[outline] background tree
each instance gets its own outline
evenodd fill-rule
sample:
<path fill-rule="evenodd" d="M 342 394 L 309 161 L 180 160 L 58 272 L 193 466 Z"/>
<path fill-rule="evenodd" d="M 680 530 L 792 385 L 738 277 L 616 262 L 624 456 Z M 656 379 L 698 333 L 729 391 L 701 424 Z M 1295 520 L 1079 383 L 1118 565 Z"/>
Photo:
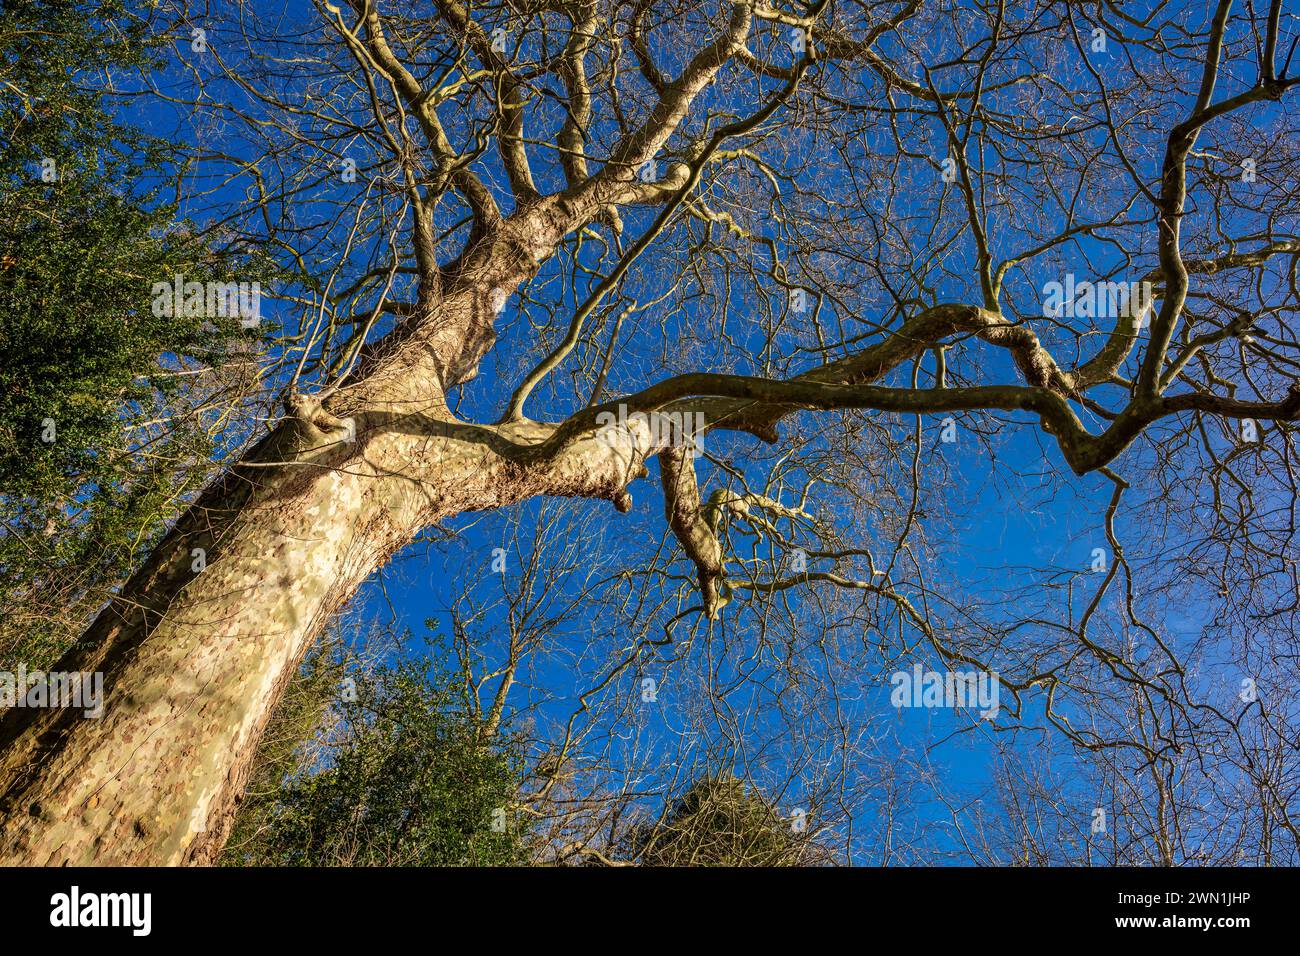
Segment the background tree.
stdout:
<path fill-rule="evenodd" d="M 438 670 L 438 655 L 394 664 L 380 660 L 368 669 L 343 664 L 333 654 L 317 652 L 287 693 L 268 733 L 293 747 L 259 753 L 259 763 L 222 860 L 235 865 L 380 866 L 507 865 L 528 862 L 526 824 L 516 814 L 523 762 L 516 742 L 456 708 L 456 688 L 464 676 Z"/>
<path fill-rule="evenodd" d="M 641 825 L 629 835 L 626 851 L 635 862 L 653 866 L 799 866 L 811 858 L 808 841 L 789 819 L 782 818 L 760 795 L 752 791 L 740 780 L 728 775 L 707 775 L 699 778 L 682 797 L 669 808 L 661 821 Z"/>
<path fill-rule="evenodd" d="M 0 663 L 45 666 L 57 659 L 208 477 L 223 444 L 239 440 L 222 414 L 247 391 L 257 372 L 254 339 L 233 320 L 155 316 L 147 277 L 188 273 L 197 280 L 208 277 L 227 255 L 174 220 L 175 207 L 163 201 L 172 153 L 162 141 L 112 117 L 104 100 L 110 74 L 122 81 L 154 63 L 160 42 L 123 2 L 71 3 L 17 0 L 0 9 L 0 395 L 0 591 L 6 611 L 0 621 Z"/>

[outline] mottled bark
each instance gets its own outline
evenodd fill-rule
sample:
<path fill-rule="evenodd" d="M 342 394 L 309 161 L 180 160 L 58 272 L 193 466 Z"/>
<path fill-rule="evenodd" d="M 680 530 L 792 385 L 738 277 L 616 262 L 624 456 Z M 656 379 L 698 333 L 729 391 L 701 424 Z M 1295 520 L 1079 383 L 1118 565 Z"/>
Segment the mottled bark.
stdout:
<path fill-rule="evenodd" d="M 371 359 L 360 382 L 337 393 L 328 410 L 301 396 L 290 402 L 293 414 L 194 506 L 56 669 L 103 672 L 106 703 L 102 719 L 85 718 L 79 709 L 11 710 L 0 727 L 0 862 L 8 864 L 176 864 L 209 862 L 223 844 L 257 741 L 281 691 L 326 621 L 373 572 L 431 522 L 464 512 L 500 507 L 537 495 L 579 495 L 626 503 L 626 485 L 644 453 L 585 436 L 543 456 L 528 451 L 553 433 L 552 426 L 526 422 L 484 427 L 457 422 L 443 403 L 443 382 L 464 380 L 491 339 L 489 303 L 499 302 L 501 285 L 521 276 L 475 267 L 483 282 L 458 284 L 421 326 L 396 337 Z M 207 566 L 195 573 L 193 549 L 203 549 Z"/>

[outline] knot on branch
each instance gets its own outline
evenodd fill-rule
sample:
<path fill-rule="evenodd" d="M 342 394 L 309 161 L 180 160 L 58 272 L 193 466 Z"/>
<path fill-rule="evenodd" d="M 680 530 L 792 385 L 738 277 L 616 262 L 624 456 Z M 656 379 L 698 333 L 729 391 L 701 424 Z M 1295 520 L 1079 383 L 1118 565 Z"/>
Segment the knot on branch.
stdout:
<path fill-rule="evenodd" d="M 729 514 L 743 518 L 774 539 L 782 538 L 768 516 L 812 520 L 812 516 L 799 507 L 790 507 L 764 495 L 719 488 L 702 504 L 692 455 L 685 448 L 671 447 L 660 453 L 661 477 L 665 495 L 665 510 L 669 524 L 685 553 L 695 563 L 705 614 L 713 620 L 729 601 L 731 590 L 727 583 L 724 555 L 720 532 L 724 515 Z"/>
<path fill-rule="evenodd" d="M 722 547 L 715 528 L 702 508 L 693 458 L 688 450 L 678 447 L 669 447 L 660 454 L 660 471 L 665 499 L 665 512 L 669 525 L 685 553 L 695 563 L 706 616 L 713 620 L 725 603 L 725 589 L 720 589 L 719 580 L 724 574 Z"/>
<path fill-rule="evenodd" d="M 355 418 L 338 418 L 325 410 L 319 397 L 299 392 L 292 392 L 284 401 L 286 411 L 297 424 L 300 434 L 305 438 L 318 442 L 328 438 L 338 441 L 350 442 L 355 438 Z"/>

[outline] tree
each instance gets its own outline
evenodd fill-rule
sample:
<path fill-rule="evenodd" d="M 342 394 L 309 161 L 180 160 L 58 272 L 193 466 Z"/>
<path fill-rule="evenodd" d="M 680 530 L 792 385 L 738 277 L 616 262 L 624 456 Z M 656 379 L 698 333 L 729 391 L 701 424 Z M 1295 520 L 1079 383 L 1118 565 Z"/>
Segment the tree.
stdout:
<path fill-rule="evenodd" d="M 158 43 L 119 0 L 84 5 L 21 0 L 0 10 L 0 167 L 3 171 L 0 226 L 0 391 L 5 397 L 0 418 L 0 586 L 7 612 L 0 626 L 0 659 L 39 666 L 57 659 L 208 476 L 216 447 L 213 420 L 244 393 L 237 369 L 256 370 L 251 337 L 231 319 L 155 315 L 140 277 L 181 273 L 209 277 L 225 256 L 174 219 L 175 208 L 160 200 L 170 167 L 164 143 L 110 116 L 95 75 L 115 69 L 125 74 L 146 67 Z"/>
<path fill-rule="evenodd" d="M 744 782 L 728 775 L 706 775 L 698 779 L 668 810 L 663 820 L 642 825 L 630 834 L 626 851 L 631 858 L 642 865 L 662 866 L 798 866 L 807 859 L 809 846 L 803 835 L 794 829 L 791 820 L 782 818 L 759 794 L 746 787 Z"/>
<path fill-rule="evenodd" d="M 1047 694 L 1046 721 L 1084 749 L 1119 748 L 1168 782 L 1168 747 L 1215 751 L 1293 837 L 1284 790 L 1247 755 L 1285 738 L 1288 717 L 1257 699 L 1259 741 L 1244 741 L 1227 710 L 1212 717 L 1134 592 L 1133 550 L 1120 543 L 1114 519 L 1134 481 L 1176 484 L 1195 510 L 1160 503 L 1165 520 L 1205 517 L 1221 568 L 1244 546 L 1255 601 L 1279 643 L 1293 622 L 1292 575 L 1270 542 L 1285 538 L 1299 400 L 1293 330 L 1296 193 L 1290 50 L 1283 50 L 1282 6 L 1148 12 L 1054 1 L 1024 13 L 1001 5 L 604 2 L 382 5 L 317 3 L 299 32 L 243 9 L 229 23 L 177 24 L 212 39 L 180 50 L 196 91 L 180 99 L 232 140 L 194 150 L 244 182 L 222 219 L 317 274 L 284 290 L 302 320 L 267 370 L 284 397 L 285 415 L 184 514 L 60 666 L 104 673 L 111 704 L 100 721 L 52 709 L 6 715 L 0 776 L 5 862 L 198 863 L 219 852 L 268 714 L 324 623 L 389 557 L 434 523 L 547 495 L 633 508 L 631 484 L 658 468 L 667 524 L 691 567 L 700 599 L 663 610 L 653 648 L 674 642 L 674 627 L 723 637 L 732 618 L 769 653 L 769 620 L 793 633 L 829 592 L 881 636 L 998 674 L 1012 720 L 1037 688 Z M 1006 620 L 1003 602 L 937 596 L 917 540 L 944 465 L 924 440 L 935 419 L 947 435 L 1037 437 L 1054 487 L 1109 482 L 1101 571 L 1087 601 Z M 1216 483 L 1232 481 L 1260 502 L 1242 542 Z M 1254 653 L 1230 628 L 1245 599 L 1226 587 L 1224 653 L 1243 663 Z M 700 437 L 725 446 L 701 484 L 696 454 Z M 1294 686 L 1286 654 L 1268 654 L 1270 687 Z M 838 644 L 826 667 L 841 676 L 852 660 Z M 1080 703 L 1083 722 L 1061 713 L 1060 696 Z M 1014 478 L 1014 468 L 989 457 L 992 475 Z M 1179 844 L 1156 829 L 1164 860 Z M 803 611 L 782 604 L 792 593 L 810 596 Z"/>
<path fill-rule="evenodd" d="M 516 819 L 522 761 L 517 744 L 456 708 L 456 687 L 464 676 L 440 672 L 430 659 L 380 663 L 368 670 L 340 666 L 337 656 L 316 651 L 274 717 L 282 740 L 297 745 L 284 752 L 264 753 L 250 796 L 242 804 L 222 861 L 236 865 L 385 866 L 508 865 L 528 862 L 523 821 Z"/>

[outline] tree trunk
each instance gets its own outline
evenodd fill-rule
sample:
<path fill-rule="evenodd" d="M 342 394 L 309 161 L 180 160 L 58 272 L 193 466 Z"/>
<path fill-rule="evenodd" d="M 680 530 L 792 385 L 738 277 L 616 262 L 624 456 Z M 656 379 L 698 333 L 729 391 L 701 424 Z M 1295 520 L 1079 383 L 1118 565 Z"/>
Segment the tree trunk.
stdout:
<path fill-rule="evenodd" d="M 539 494 L 582 495 L 624 502 L 630 453 L 585 437 L 548 460 L 537 460 L 526 451 L 553 431 L 544 424 L 477 426 L 458 422 L 446 410 L 443 382 L 466 379 L 491 338 L 489 303 L 499 307 L 501 288 L 513 289 L 527 268 L 515 274 L 475 273 L 490 280 L 452 291 L 439 301 L 436 315 L 412 332 L 391 336 L 358 383 L 339 393 L 327 414 L 305 400 L 242 462 L 203 495 L 56 669 L 104 673 L 105 708 L 98 720 L 71 709 L 11 710 L 0 727 L 0 862 L 7 864 L 181 864 L 210 862 L 223 846 L 259 737 L 281 692 L 330 615 L 353 596 L 363 582 L 430 522 L 466 511 L 499 507 Z M 207 565 L 196 572 L 195 548 L 204 550 Z M 338 419 L 351 414 L 356 436 Z"/>

